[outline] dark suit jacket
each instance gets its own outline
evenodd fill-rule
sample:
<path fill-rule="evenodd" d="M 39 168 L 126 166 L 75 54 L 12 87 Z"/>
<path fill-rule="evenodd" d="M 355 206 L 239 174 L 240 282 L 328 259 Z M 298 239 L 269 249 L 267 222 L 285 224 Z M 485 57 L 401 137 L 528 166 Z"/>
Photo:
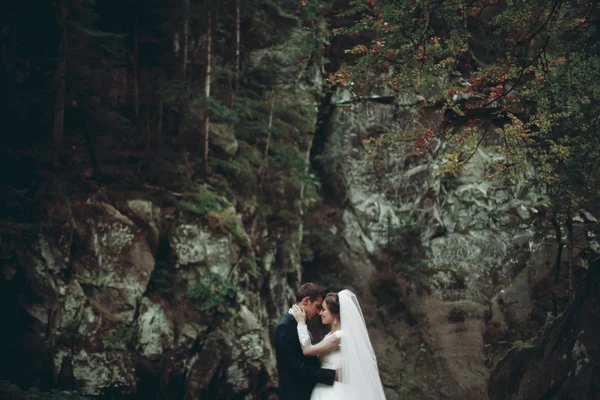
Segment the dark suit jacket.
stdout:
<path fill-rule="evenodd" d="M 313 356 L 304 356 L 299 341 L 297 331 L 297 322 L 288 312 L 280 321 L 276 327 L 274 333 L 274 338 L 279 380 L 280 400 L 309 400 L 313 389 L 316 383 L 322 383 L 328 385 L 333 385 L 335 378 L 335 370 L 327 369 L 321 369 L 319 359 Z"/>

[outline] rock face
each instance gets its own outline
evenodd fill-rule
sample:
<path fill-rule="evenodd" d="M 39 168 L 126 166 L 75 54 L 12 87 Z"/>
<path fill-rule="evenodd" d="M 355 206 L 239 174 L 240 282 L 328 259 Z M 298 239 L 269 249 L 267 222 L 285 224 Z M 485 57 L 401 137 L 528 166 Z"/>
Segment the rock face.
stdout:
<path fill-rule="evenodd" d="M 556 250 L 552 228 L 540 211 L 545 209 L 545 198 L 528 182 L 513 184 L 488 178 L 490 160 L 498 156 L 481 149 L 469 160 L 462 175 L 454 179 L 441 178 L 435 171 L 443 161 L 444 145 L 439 143 L 432 145 L 427 156 L 416 157 L 409 146 L 402 146 L 388 154 L 378 164 L 366 155 L 363 140 L 383 134 L 422 127 L 437 132 L 443 128 L 443 114 L 413 106 L 415 99 L 403 99 L 385 93 L 375 94 L 361 103 L 347 107 L 347 96 L 341 92 L 333 96 L 330 115 L 323 133 L 325 140 L 322 153 L 314 158 L 331 190 L 329 203 L 336 216 L 325 229 L 337 232 L 343 240 L 343 247 L 334 262 L 344 279 L 337 279 L 335 286 L 351 286 L 357 291 L 364 307 L 388 399 L 401 399 L 409 396 L 426 399 L 455 398 L 480 400 L 486 398 L 489 372 L 486 339 L 528 322 L 531 317 L 533 288 L 552 272 Z M 513 307 L 498 306 L 498 293 L 510 293 Z M 326 274 L 317 272 L 312 275 L 316 279 L 326 279 Z"/>
<path fill-rule="evenodd" d="M 161 393 L 197 399 L 202 396 L 230 398 L 250 393 L 267 393 L 276 383 L 274 352 L 270 343 L 270 304 L 289 304 L 288 292 L 274 289 L 287 284 L 273 279 L 259 296 L 255 279 L 234 268 L 241 251 L 229 234 L 212 231 L 203 218 L 169 208 L 162 208 L 148 200 L 133 197 L 111 204 L 90 198 L 82 202 L 71 202 L 69 210 L 58 205 L 53 215 L 69 215 L 65 223 L 50 230 L 16 234 L 4 231 L 0 237 L 2 245 L 3 299 L 8 300 L 7 317 L 12 320 L 7 358 L 17 361 L 3 364 L 2 375 L 20 384 L 59 387 L 92 396 L 111 394 L 152 396 Z M 199 307 L 188 294 L 208 273 L 239 287 L 228 314 L 214 313 Z M 286 254 L 292 254 L 284 247 L 271 250 L 292 269 L 300 267 L 286 259 Z M 275 269 L 272 258 L 261 265 L 266 271 Z"/>
<path fill-rule="evenodd" d="M 490 378 L 489 387 L 489 400 L 510 400 L 539 398 L 548 399 L 596 399 L 600 397 L 600 345 L 598 339 L 600 332 L 600 326 L 597 322 L 600 317 L 600 262 L 589 267 L 584 281 L 579 288 L 574 300 L 565 313 L 550 322 L 536 340 L 513 347 L 497 365 Z"/>

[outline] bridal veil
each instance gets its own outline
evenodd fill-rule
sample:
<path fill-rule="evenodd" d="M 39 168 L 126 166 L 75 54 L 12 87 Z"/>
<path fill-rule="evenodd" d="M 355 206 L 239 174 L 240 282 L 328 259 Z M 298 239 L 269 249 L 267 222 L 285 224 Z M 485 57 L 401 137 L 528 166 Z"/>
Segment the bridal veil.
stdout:
<path fill-rule="evenodd" d="M 379 375 L 376 356 L 369 338 L 364 318 L 359 304 L 355 294 L 348 290 L 343 290 L 338 293 L 340 306 L 340 320 L 343 334 L 341 347 L 342 359 L 341 375 L 340 380 L 348 388 L 347 394 L 350 399 L 384 400 L 385 396 Z"/>

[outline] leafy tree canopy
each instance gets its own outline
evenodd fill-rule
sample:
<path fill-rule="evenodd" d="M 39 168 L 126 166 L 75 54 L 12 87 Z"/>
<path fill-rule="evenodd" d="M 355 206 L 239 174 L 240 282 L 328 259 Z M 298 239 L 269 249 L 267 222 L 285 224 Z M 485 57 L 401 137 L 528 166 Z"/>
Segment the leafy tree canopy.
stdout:
<path fill-rule="evenodd" d="M 448 142 L 439 170 L 441 174 L 455 176 L 478 149 L 486 148 L 502 155 L 491 168 L 489 175 L 521 180 L 532 161 L 538 168 L 540 181 L 549 186 L 553 195 L 570 209 L 594 199 L 600 142 L 597 124 L 600 63 L 597 39 L 600 11 L 596 0 L 351 0 L 347 10 L 340 13 L 343 22 L 332 32 L 354 42 L 346 51 L 349 61 L 329 77 L 329 83 L 347 88 L 353 95 L 353 103 L 369 97 L 375 88 L 384 86 L 398 94 L 416 99 L 414 105 L 443 111 L 447 124 L 439 131 L 419 129 L 364 139 L 367 150 L 378 157 L 408 141 L 412 143 L 415 153 L 422 155 L 432 153 L 440 141 Z"/>

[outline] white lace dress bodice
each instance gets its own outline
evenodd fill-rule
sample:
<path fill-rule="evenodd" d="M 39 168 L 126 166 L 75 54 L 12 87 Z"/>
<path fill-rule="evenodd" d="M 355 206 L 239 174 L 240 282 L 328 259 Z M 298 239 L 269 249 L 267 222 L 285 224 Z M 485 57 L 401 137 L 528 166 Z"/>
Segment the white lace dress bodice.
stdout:
<path fill-rule="evenodd" d="M 346 387 L 341 383 L 336 381 L 333 386 L 317 383 L 311 395 L 311 400 L 346 400 L 349 398 Z M 320 356 L 319 357 L 322 368 L 336 370 L 342 367 L 342 356 L 340 347 Z M 306 325 L 298 325 L 298 335 L 300 343 L 303 348 L 311 346 L 311 337 Z M 325 339 L 331 335 L 336 335 L 343 339 L 342 331 L 335 331 L 337 332 L 327 334 L 324 339 Z"/>
<path fill-rule="evenodd" d="M 333 350 L 326 354 L 322 355 L 319 357 L 321 364 L 321 368 L 327 369 L 331 369 L 335 370 L 341 368 L 342 364 L 341 352 L 340 348 L 336 348 L 338 349 Z M 324 337 L 327 337 L 333 333 L 329 333 Z"/>

